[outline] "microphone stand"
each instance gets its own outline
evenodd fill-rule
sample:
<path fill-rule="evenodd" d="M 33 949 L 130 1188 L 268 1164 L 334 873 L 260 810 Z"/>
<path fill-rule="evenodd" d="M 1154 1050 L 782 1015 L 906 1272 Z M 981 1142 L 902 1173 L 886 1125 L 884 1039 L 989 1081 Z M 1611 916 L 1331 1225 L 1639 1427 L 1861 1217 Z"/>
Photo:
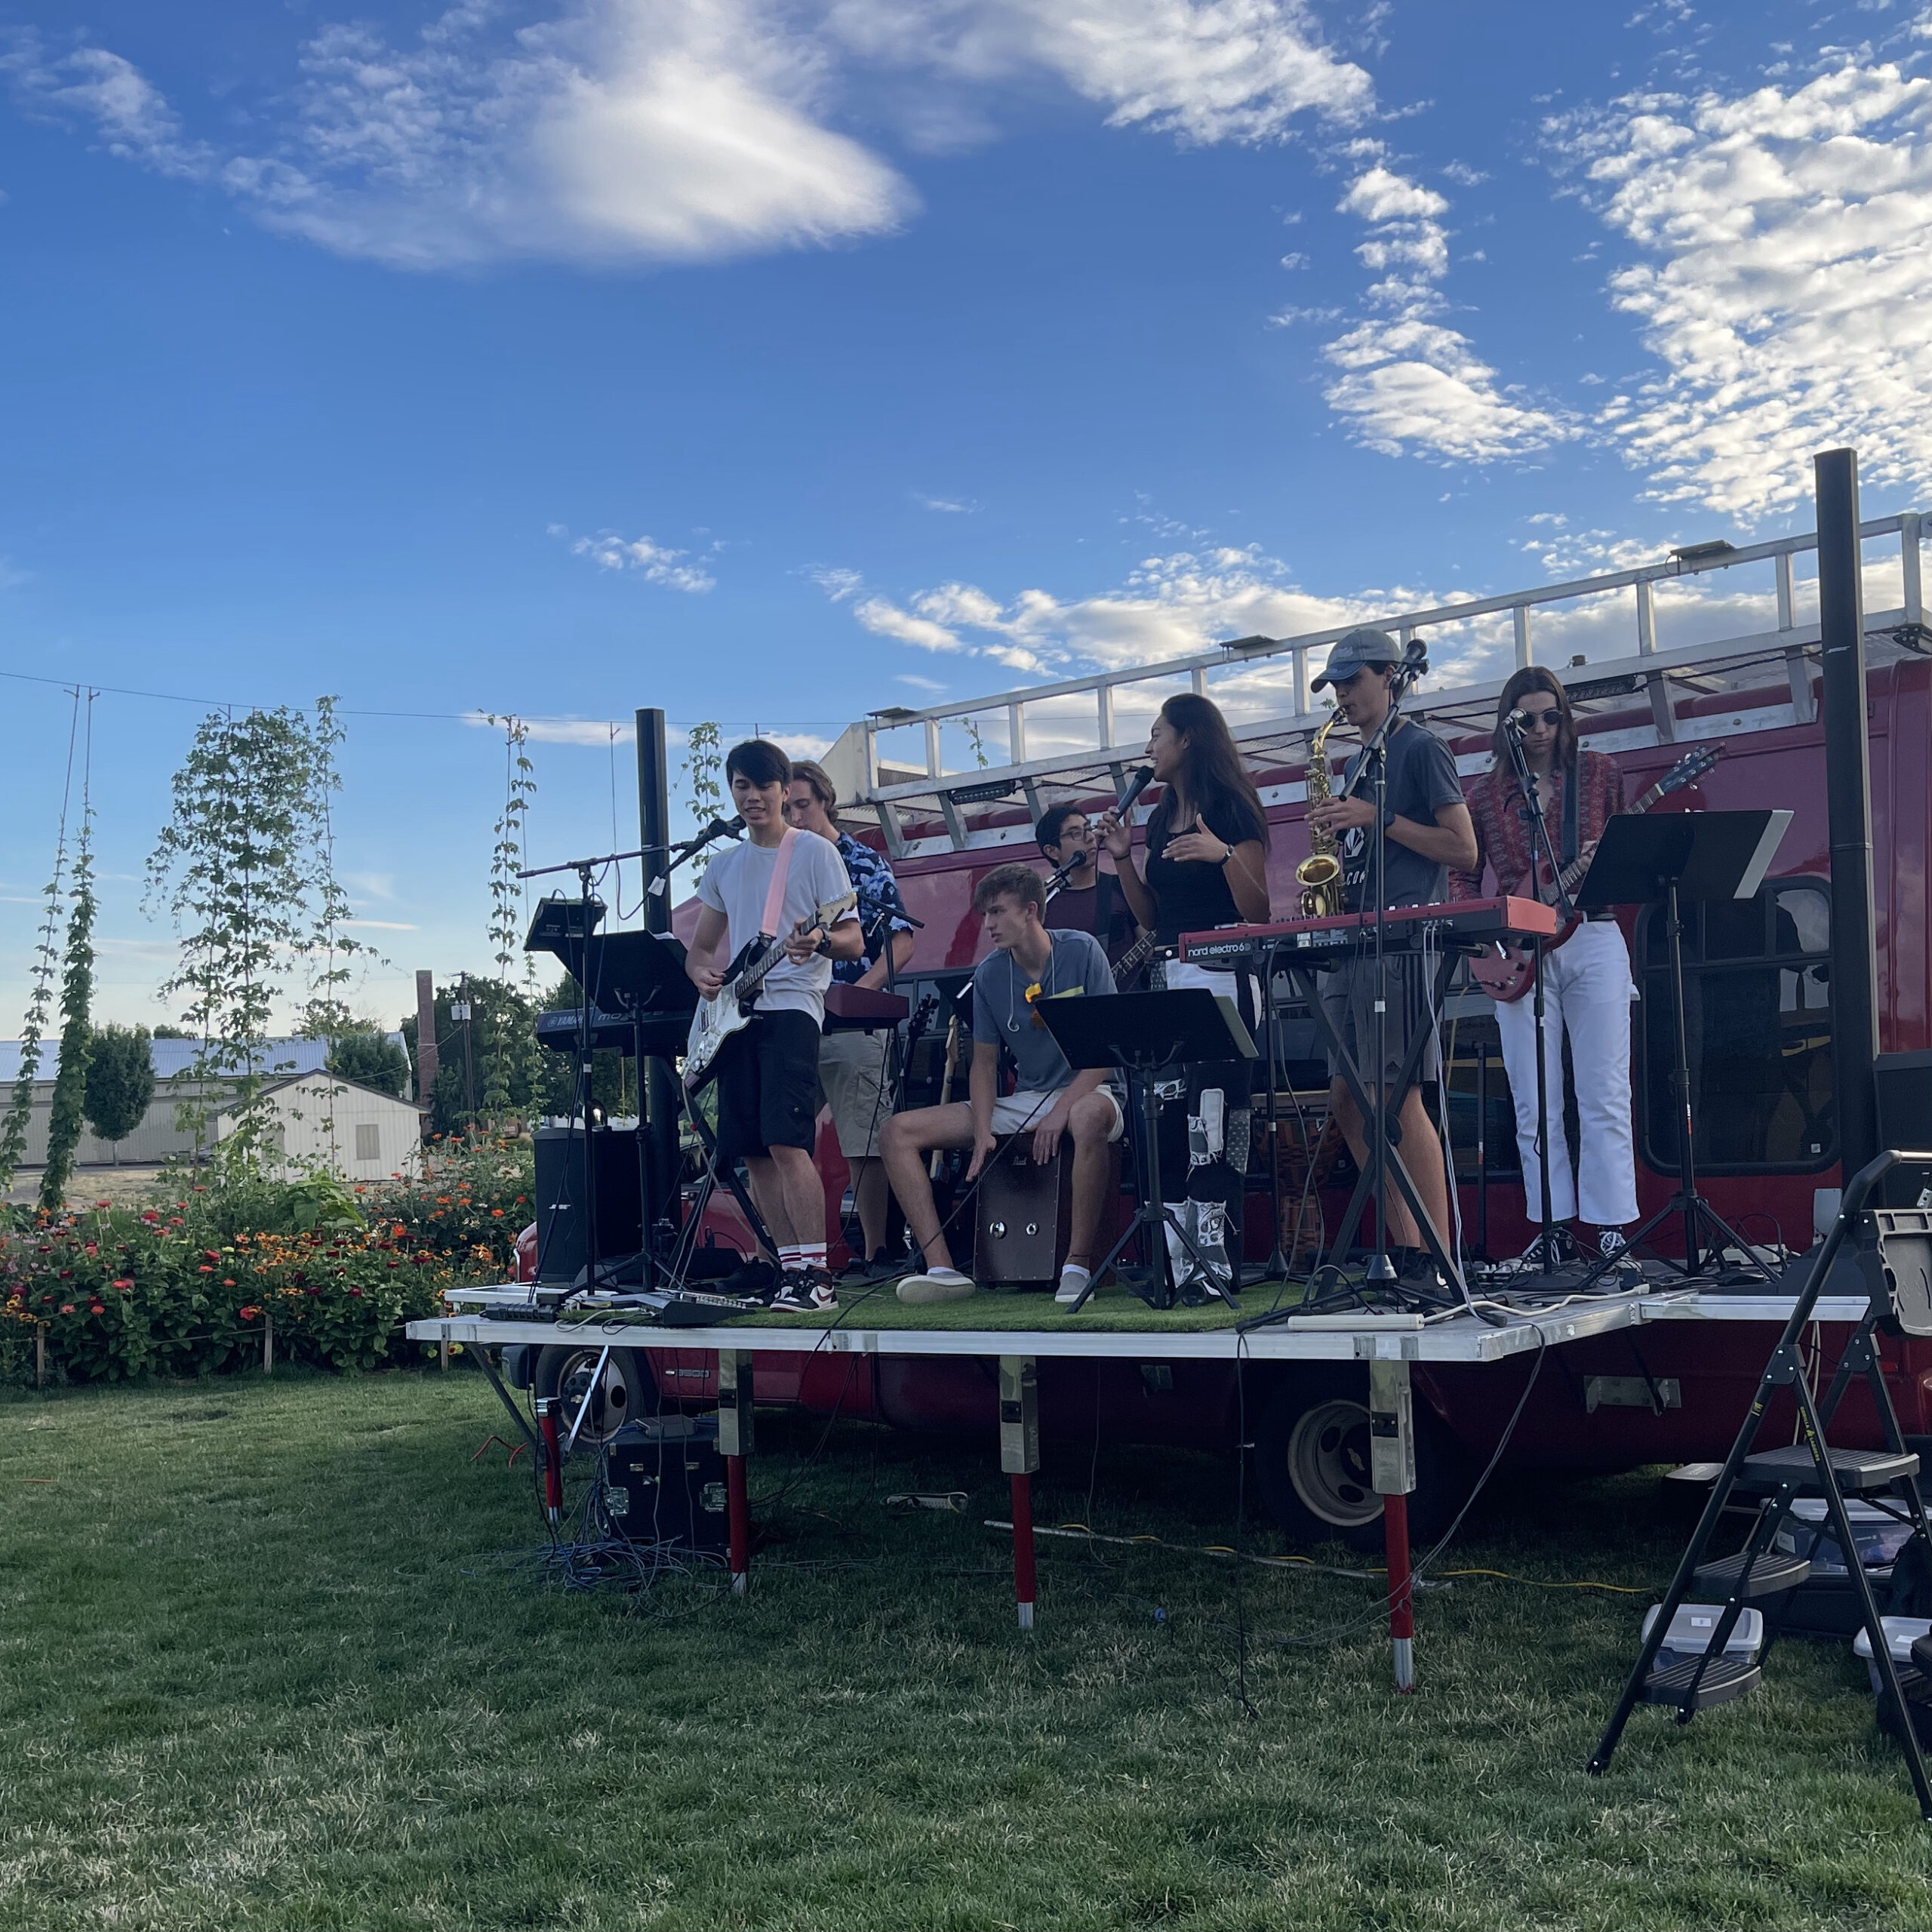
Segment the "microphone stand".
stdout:
<path fill-rule="evenodd" d="M 1540 936 L 1534 942 L 1534 974 L 1532 995 L 1538 1132 L 1538 1169 L 1541 1204 L 1541 1274 L 1554 1272 L 1553 1246 L 1554 1223 L 1551 1195 L 1548 1075 L 1546 1057 L 1545 942 Z M 1504 736 L 1531 833 L 1533 869 L 1538 849 L 1549 864 L 1558 895 L 1558 910 L 1565 919 L 1574 915 L 1574 906 L 1561 881 L 1562 870 L 1551 841 L 1539 792 L 1529 770 L 1520 731 L 1505 724 Z M 1574 772 L 1565 782 L 1576 783 Z"/>

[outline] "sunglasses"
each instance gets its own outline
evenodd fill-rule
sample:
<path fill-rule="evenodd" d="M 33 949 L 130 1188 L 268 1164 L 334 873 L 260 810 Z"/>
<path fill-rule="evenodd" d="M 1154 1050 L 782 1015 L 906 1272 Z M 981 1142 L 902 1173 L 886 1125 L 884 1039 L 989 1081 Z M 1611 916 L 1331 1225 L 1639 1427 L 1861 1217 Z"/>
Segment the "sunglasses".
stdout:
<path fill-rule="evenodd" d="M 1560 710 L 1554 706 L 1544 709 L 1533 709 L 1526 706 L 1518 706 L 1518 709 L 1531 729 L 1555 728 L 1561 719 Z"/>

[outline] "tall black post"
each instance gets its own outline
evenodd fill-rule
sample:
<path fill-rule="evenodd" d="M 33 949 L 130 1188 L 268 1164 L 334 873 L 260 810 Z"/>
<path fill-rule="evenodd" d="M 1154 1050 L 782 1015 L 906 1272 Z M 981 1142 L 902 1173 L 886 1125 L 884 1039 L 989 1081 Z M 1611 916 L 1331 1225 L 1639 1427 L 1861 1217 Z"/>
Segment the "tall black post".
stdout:
<path fill-rule="evenodd" d="M 1835 1069 L 1841 1170 L 1847 1176 L 1863 1168 L 1878 1152 L 1873 1063 L 1878 1051 L 1876 953 L 1873 901 L 1866 682 L 1856 453 L 1838 448 L 1815 455 L 1820 621 L 1832 902 L 1832 980 Z"/>
<path fill-rule="evenodd" d="M 662 1058 L 639 1056 L 641 1180 L 646 1285 L 656 1285 L 650 1253 L 655 1226 L 666 1215 L 675 1217 L 678 1152 L 678 1093 L 673 1069 Z M 647 884 L 665 868 L 670 843 L 669 781 L 665 714 L 660 709 L 639 709 L 635 712 L 643 878 Z M 644 893 L 646 930 L 666 934 L 671 931 L 671 888 L 661 894 Z"/>

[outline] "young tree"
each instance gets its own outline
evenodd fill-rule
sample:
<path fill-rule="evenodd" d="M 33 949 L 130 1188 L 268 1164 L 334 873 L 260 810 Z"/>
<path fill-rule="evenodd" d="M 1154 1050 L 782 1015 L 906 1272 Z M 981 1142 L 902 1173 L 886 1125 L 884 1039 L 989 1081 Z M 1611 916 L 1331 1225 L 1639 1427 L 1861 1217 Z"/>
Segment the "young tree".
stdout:
<path fill-rule="evenodd" d="M 82 817 L 75 860 L 63 973 L 61 1008 L 63 1022 L 59 1063 L 51 1106 L 47 1156 L 38 1196 L 42 1208 L 55 1213 L 63 1206 L 82 1127 L 91 1047 L 91 1006 L 94 954 L 91 939 L 95 912 L 91 868 L 91 812 L 84 778 Z"/>
<path fill-rule="evenodd" d="M 88 1124 L 98 1137 L 115 1144 L 115 1158 L 118 1163 L 118 1143 L 140 1125 L 157 1087 L 152 1056 L 152 1035 L 143 1026 L 129 1029 L 111 1023 L 93 1034 L 85 1085 L 85 1113 Z"/>

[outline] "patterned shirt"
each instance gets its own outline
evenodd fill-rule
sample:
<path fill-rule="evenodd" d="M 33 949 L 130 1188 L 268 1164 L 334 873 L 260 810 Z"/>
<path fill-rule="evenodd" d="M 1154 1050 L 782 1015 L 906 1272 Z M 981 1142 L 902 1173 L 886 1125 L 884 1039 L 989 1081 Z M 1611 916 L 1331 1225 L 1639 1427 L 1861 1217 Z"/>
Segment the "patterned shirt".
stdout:
<path fill-rule="evenodd" d="M 867 952 L 863 958 L 835 961 L 832 975 L 836 982 L 856 983 L 880 955 L 885 932 L 912 931 L 897 882 L 887 860 L 872 848 L 841 831 L 836 843 L 857 894 L 857 914 L 866 938 Z M 881 918 L 888 918 L 887 929 L 880 926 Z"/>
<path fill-rule="evenodd" d="M 1514 771 L 1506 766 L 1482 775 L 1466 795 L 1478 846 L 1478 862 L 1473 872 L 1456 875 L 1452 887 L 1458 897 L 1478 897 L 1485 866 L 1494 872 L 1498 893 L 1513 893 L 1532 865 L 1532 836 Z M 1609 819 L 1623 811 L 1625 801 L 1620 768 L 1607 755 L 1580 749 L 1577 754 L 1578 773 L 1577 844 L 1577 852 L 1601 837 Z M 1545 822 L 1552 846 L 1562 859 L 1566 773 L 1558 768 L 1544 777 L 1540 785 Z"/>

